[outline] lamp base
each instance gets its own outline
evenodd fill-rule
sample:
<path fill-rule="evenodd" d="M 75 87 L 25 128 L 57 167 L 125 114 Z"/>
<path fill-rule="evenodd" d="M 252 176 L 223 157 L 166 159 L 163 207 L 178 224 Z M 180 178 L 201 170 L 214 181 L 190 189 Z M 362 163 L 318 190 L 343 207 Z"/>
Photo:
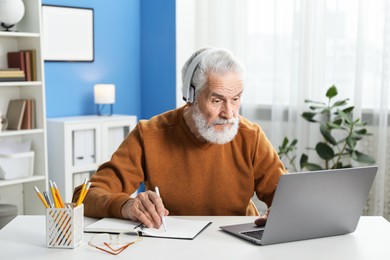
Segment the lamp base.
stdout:
<path fill-rule="evenodd" d="M 100 116 L 112 116 L 113 114 L 113 104 L 97 104 L 97 115 Z M 108 110 L 106 106 L 110 107 L 109 108 Z"/>
<path fill-rule="evenodd" d="M 11 28 L 16 24 L 10 25 L 6 25 L 6 24 L 2 22 L 1 25 L 1 26 L 6 29 L 3 31 L 7 31 L 7 32 L 11 31 L 10 28 Z"/>

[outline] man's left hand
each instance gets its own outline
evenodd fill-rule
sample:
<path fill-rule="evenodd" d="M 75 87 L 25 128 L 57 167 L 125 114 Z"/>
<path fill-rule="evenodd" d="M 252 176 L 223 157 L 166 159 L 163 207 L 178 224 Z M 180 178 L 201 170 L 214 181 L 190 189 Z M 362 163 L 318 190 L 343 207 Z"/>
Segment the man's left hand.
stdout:
<path fill-rule="evenodd" d="M 263 227 L 261 226 L 265 226 L 266 222 L 267 221 L 270 209 L 267 209 L 267 211 L 257 219 L 256 219 L 254 223 L 258 226 Z"/>

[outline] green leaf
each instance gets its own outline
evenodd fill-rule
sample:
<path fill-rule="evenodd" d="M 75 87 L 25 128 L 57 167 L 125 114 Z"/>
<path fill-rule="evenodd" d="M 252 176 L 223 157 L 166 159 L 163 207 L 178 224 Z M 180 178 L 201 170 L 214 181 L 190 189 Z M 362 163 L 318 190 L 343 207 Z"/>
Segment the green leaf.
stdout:
<path fill-rule="evenodd" d="M 348 107 L 342 110 L 344 113 L 348 114 L 352 112 L 354 108 L 354 106 L 350 106 L 352 107 Z"/>
<path fill-rule="evenodd" d="M 323 169 L 320 165 L 311 163 L 307 163 L 301 168 L 305 168 L 309 170 L 310 171 L 312 171 L 323 170 Z"/>
<path fill-rule="evenodd" d="M 355 127 L 363 127 L 367 125 L 367 122 L 360 122 L 362 121 L 355 123 Z"/>
<path fill-rule="evenodd" d="M 319 106 L 311 105 L 309 108 L 312 110 L 322 109 L 325 107 L 323 106 Z"/>
<path fill-rule="evenodd" d="M 344 100 L 338 101 L 334 103 L 332 107 L 336 107 L 346 105 L 348 100 L 350 99 L 346 99 Z"/>
<path fill-rule="evenodd" d="M 340 125 L 342 124 L 342 120 L 343 119 L 339 118 L 335 120 L 334 119 L 333 124 Z"/>
<path fill-rule="evenodd" d="M 299 142 L 297 141 L 299 140 L 295 139 L 291 142 L 290 147 L 294 146 Z"/>
<path fill-rule="evenodd" d="M 344 113 L 342 110 L 338 110 L 338 114 L 341 118 L 347 122 L 347 123 L 352 124 L 352 119 L 350 115 L 351 114 Z"/>
<path fill-rule="evenodd" d="M 322 159 L 327 160 L 331 160 L 334 156 L 334 152 L 332 148 L 327 144 L 322 142 L 319 142 L 316 146 L 316 150 L 318 154 Z"/>
<path fill-rule="evenodd" d="M 331 133 L 325 124 L 321 123 L 320 126 L 320 131 L 322 135 L 325 139 L 327 141 L 333 145 L 336 145 L 337 143 L 337 141 L 335 139 L 331 134 Z"/>
<path fill-rule="evenodd" d="M 298 141 L 296 140 L 298 139 L 294 139 L 286 149 L 287 152 L 290 152 L 296 149 L 296 145 Z"/>
<path fill-rule="evenodd" d="M 327 127 L 330 129 L 342 129 L 342 127 L 340 127 L 340 125 L 332 123 L 326 123 Z"/>
<path fill-rule="evenodd" d="M 288 144 L 289 140 L 286 136 L 283 141 L 282 146 L 283 149 L 286 148 L 287 144 Z"/>
<path fill-rule="evenodd" d="M 351 168 L 352 166 L 351 164 L 343 165 L 343 164 L 342 162 L 338 162 L 335 166 L 334 164 L 331 169 L 335 169 L 346 168 Z"/>
<path fill-rule="evenodd" d="M 352 158 L 357 161 L 363 163 L 371 164 L 375 163 L 375 159 L 372 157 L 366 154 L 362 153 L 358 151 L 354 151 L 354 156 Z"/>
<path fill-rule="evenodd" d="M 330 111 L 329 108 L 324 108 L 321 112 L 320 110 L 320 114 L 329 114 Z"/>
<path fill-rule="evenodd" d="M 315 115 L 316 117 L 317 113 L 309 112 L 304 112 L 302 115 L 302 117 L 306 120 L 310 122 L 317 122 L 317 121 L 313 119 Z"/>
<path fill-rule="evenodd" d="M 327 90 L 326 95 L 326 97 L 331 98 L 332 98 L 338 94 L 337 92 L 337 88 L 333 85 Z"/>
<path fill-rule="evenodd" d="M 348 150 L 350 153 L 350 155 L 352 159 L 357 161 L 357 155 L 355 150 Z"/>
<path fill-rule="evenodd" d="M 337 169 L 344 168 L 343 165 L 343 163 L 339 161 L 338 163 L 332 166 L 332 169 Z"/>
<path fill-rule="evenodd" d="M 347 145 L 348 145 L 353 151 L 356 146 L 356 139 L 351 137 L 348 137 L 346 140 Z"/>
<path fill-rule="evenodd" d="M 366 135 L 367 133 L 367 131 L 364 127 L 363 129 L 355 130 L 354 133 L 360 135 Z"/>
<path fill-rule="evenodd" d="M 307 99 L 306 98 L 304 102 L 307 103 L 319 104 L 325 106 L 327 105 L 323 102 L 320 102 Z"/>
<path fill-rule="evenodd" d="M 356 132 L 353 132 L 350 137 L 357 141 L 363 139 L 363 136 L 355 133 Z"/>
<path fill-rule="evenodd" d="M 301 156 L 300 161 L 300 163 L 306 163 L 308 161 L 308 157 L 304 152 Z"/>
<path fill-rule="evenodd" d="M 301 156 L 300 161 L 300 167 L 303 168 L 304 168 L 304 166 L 307 162 L 308 161 L 308 157 L 304 152 Z"/>

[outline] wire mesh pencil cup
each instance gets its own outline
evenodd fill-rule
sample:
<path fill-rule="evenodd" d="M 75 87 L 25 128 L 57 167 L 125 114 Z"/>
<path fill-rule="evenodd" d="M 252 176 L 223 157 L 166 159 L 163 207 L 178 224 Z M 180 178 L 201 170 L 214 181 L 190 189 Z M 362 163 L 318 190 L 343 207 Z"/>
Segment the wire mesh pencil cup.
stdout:
<path fill-rule="evenodd" d="M 84 205 L 82 204 L 76 207 L 71 204 L 66 204 L 66 208 L 46 208 L 46 241 L 47 247 L 52 248 L 74 248 L 83 242 L 84 235 L 83 231 L 84 219 L 83 220 L 84 212 Z"/>

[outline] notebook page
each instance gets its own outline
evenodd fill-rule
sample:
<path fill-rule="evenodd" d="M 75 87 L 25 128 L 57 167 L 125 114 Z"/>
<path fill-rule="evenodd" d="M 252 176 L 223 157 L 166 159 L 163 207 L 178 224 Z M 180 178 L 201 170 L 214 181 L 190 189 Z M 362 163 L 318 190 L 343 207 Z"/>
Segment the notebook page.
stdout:
<path fill-rule="evenodd" d="M 192 239 L 212 222 L 206 221 L 193 220 L 185 219 L 181 219 L 168 216 L 164 218 L 166 218 L 166 223 L 167 231 L 164 230 L 163 225 L 159 229 L 151 228 L 142 228 L 142 234 L 146 236 L 162 237 L 169 238 L 173 238 Z"/>
<path fill-rule="evenodd" d="M 84 230 L 86 232 L 97 232 L 120 233 L 132 231 L 139 231 L 142 235 L 146 236 L 166 238 L 192 239 L 212 222 L 206 221 L 195 220 L 187 219 L 182 219 L 169 216 L 165 216 L 166 220 L 167 232 L 161 225 L 160 229 L 150 228 L 145 227 L 141 229 L 136 227 L 141 223 L 128 220 L 112 218 L 104 218 L 93 223 L 85 227 Z"/>

